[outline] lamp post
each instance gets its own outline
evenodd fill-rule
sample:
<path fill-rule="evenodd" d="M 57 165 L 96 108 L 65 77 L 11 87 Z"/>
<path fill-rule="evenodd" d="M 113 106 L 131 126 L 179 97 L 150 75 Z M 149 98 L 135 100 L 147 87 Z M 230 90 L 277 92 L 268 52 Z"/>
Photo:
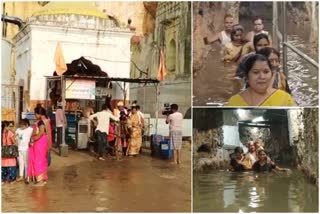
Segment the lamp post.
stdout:
<path fill-rule="evenodd" d="M 68 127 L 63 127 L 62 132 L 62 144 L 60 145 L 59 152 L 60 156 L 64 156 L 64 157 L 68 156 L 68 146 L 65 141 L 65 129 Z M 62 75 L 61 80 L 61 91 L 62 105 L 62 109 L 65 114 L 65 80 Z"/>

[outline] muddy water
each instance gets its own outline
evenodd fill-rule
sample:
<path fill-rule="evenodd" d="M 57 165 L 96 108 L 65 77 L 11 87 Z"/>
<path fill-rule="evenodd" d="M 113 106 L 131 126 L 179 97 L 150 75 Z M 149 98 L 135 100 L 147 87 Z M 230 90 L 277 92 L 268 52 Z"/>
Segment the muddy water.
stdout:
<path fill-rule="evenodd" d="M 298 56 L 297 54 L 290 50 L 288 50 L 288 83 L 291 89 L 292 89 L 292 93 L 293 97 L 300 106 L 317 106 L 319 97 L 318 90 L 318 69 L 317 69 Z M 288 36 L 290 43 L 310 56 L 315 60 L 318 61 L 318 56 L 313 52 L 309 50 L 313 50 L 312 49 L 310 44 L 306 44 L 305 40 L 297 34 L 293 34 Z"/>
<path fill-rule="evenodd" d="M 197 73 L 199 73 L 193 80 L 193 105 L 198 106 L 206 105 L 219 106 L 226 104 L 227 100 L 233 95 L 237 93 L 241 90 L 242 86 L 242 82 L 231 77 L 235 75 L 236 65 L 230 63 L 226 64 L 221 61 L 222 56 L 219 52 L 215 51 L 210 51 L 206 62 L 203 68 Z"/>
<path fill-rule="evenodd" d="M 207 173 L 194 174 L 194 186 L 193 193 L 194 197 L 193 204 L 193 208 L 195 212 L 318 212 L 318 188 L 314 185 L 309 183 L 300 171 L 295 171 L 290 175 L 268 173 L 270 174 L 259 174 L 255 180 L 253 173 L 238 173 L 223 171 L 212 171 Z"/>
<path fill-rule="evenodd" d="M 225 64 L 221 62 L 222 54 L 218 51 L 210 51 L 202 69 L 198 72 L 197 76 L 193 79 L 193 105 L 199 106 L 206 105 L 211 105 L 215 106 L 224 105 L 231 96 L 239 92 L 242 88 L 240 80 L 234 80 L 229 77 L 235 73 L 235 65 Z M 299 106 L 316 106 L 318 103 L 318 73 L 317 69 L 301 58 L 290 50 L 288 50 L 288 84 L 292 91 L 293 98 Z M 308 41 L 310 33 L 305 33 L 311 31 L 306 27 L 302 27 L 292 23 L 287 24 L 288 34 L 288 41 L 296 47 L 301 50 L 318 62 L 318 54 Z M 247 19 L 240 22 L 249 30 L 250 23 Z M 266 23 L 266 28 L 272 33 L 269 29 L 272 29 L 270 21 Z"/>
<path fill-rule="evenodd" d="M 104 162 L 98 161 L 88 155 L 77 152 L 70 155 L 66 158 L 59 157 L 54 154 L 53 165 L 49 171 L 49 180 L 46 187 L 35 187 L 21 183 L 17 183 L 12 185 L 6 185 L 2 187 L 2 211 L 5 212 L 190 212 L 191 208 L 191 183 L 190 160 L 190 149 L 185 149 L 183 154 L 184 160 L 181 166 L 170 165 L 168 161 L 152 158 L 148 155 L 143 155 L 136 158 L 125 158 L 119 161 L 113 160 L 109 160 Z"/>

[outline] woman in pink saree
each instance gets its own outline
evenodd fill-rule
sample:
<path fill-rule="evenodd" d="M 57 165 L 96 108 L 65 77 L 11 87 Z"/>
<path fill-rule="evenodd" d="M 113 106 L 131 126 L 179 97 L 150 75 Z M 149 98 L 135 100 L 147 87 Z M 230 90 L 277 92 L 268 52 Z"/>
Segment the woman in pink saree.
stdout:
<path fill-rule="evenodd" d="M 45 185 L 48 178 L 47 172 L 48 166 L 47 158 L 49 145 L 48 144 L 48 137 L 46 133 L 45 123 L 41 119 L 41 115 L 45 115 L 45 109 L 41 107 L 37 107 L 35 110 L 35 115 L 37 120 L 33 128 L 33 134 L 31 138 L 31 141 L 29 145 L 28 164 L 28 171 L 27 169 L 28 177 L 28 182 L 32 178 L 34 178 L 36 182 L 35 186 L 41 186 Z"/>

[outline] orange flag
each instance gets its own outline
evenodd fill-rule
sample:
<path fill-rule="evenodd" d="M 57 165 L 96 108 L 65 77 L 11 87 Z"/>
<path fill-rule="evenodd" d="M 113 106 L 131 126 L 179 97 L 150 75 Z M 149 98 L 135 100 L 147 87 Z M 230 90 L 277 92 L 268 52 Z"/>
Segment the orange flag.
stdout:
<path fill-rule="evenodd" d="M 56 66 L 56 74 L 57 72 L 58 76 L 60 76 L 67 70 L 67 66 L 64 59 L 61 46 L 60 47 L 60 42 L 58 42 L 56 48 L 54 59 Z"/>
<path fill-rule="evenodd" d="M 158 71 L 157 78 L 159 81 L 163 81 L 166 74 L 165 61 L 164 56 L 163 49 L 161 49 L 160 54 L 160 60 L 159 67 Z"/>

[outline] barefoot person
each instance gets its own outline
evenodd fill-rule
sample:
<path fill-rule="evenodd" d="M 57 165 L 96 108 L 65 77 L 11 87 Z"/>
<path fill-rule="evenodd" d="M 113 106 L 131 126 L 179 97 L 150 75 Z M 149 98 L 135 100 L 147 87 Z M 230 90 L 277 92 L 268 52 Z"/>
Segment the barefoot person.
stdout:
<path fill-rule="evenodd" d="M 173 149 L 174 163 L 180 164 L 181 162 L 181 155 L 182 135 L 182 131 L 183 119 L 183 115 L 179 112 L 178 111 L 178 105 L 176 104 L 172 104 L 171 107 L 172 113 L 167 115 L 166 122 L 166 124 L 169 124 L 170 147 L 171 148 Z"/>

